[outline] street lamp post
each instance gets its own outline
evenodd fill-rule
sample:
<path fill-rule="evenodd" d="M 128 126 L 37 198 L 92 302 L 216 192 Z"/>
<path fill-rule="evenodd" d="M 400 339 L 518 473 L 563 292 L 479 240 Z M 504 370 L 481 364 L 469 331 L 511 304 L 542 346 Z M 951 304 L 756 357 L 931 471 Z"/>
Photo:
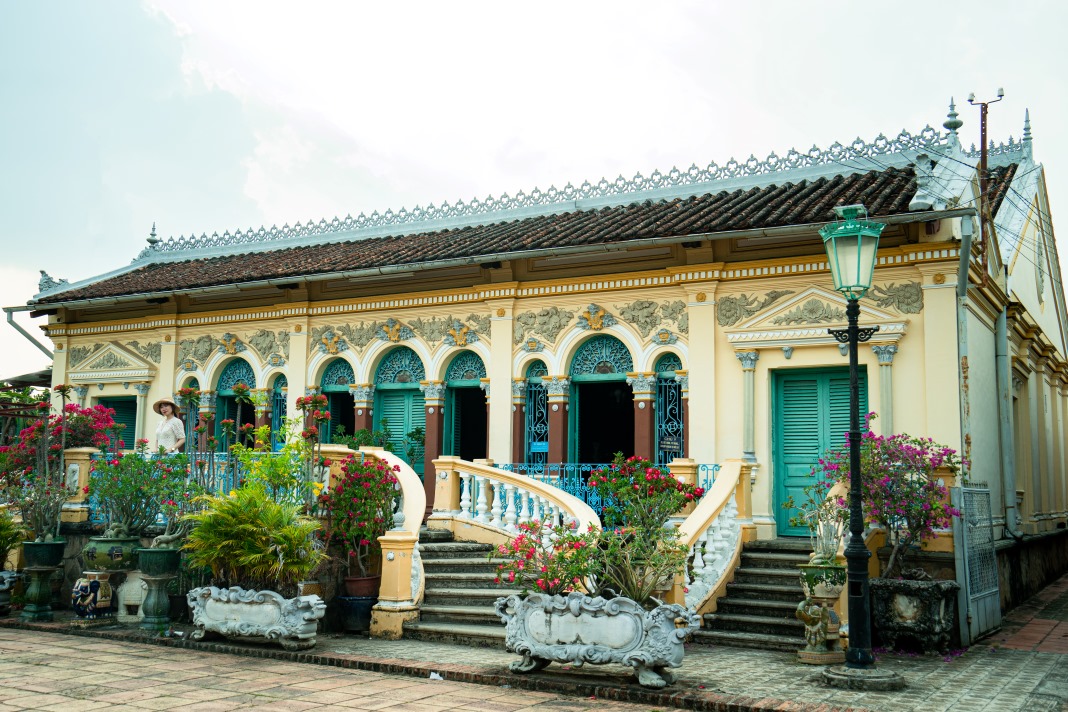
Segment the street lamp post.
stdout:
<path fill-rule="evenodd" d="M 838 342 L 849 344 L 850 403 L 849 422 L 850 492 L 849 542 L 846 548 L 849 630 L 845 667 L 828 670 L 824 677 L 829 683 L 852 687 L 863 685 L 885 689 L 895 689 L 904 683 L 899 676 L 875 670 L 872 648 L 868 578 L 868 560 L 871 556 L 863 540 L 864 526 L 860 453 L 861 449 L 858 373 L 858 344 L 869 340 L 879 327 L 858 327 L 859 301 L 871 286 L 879 238 L 886 224 L 869 221 L 863 204 L 835 207 L 838 220 L 819 231 L 824 242 L 835 290 L 847 297 L 847 329 L 828 329 Z"/>

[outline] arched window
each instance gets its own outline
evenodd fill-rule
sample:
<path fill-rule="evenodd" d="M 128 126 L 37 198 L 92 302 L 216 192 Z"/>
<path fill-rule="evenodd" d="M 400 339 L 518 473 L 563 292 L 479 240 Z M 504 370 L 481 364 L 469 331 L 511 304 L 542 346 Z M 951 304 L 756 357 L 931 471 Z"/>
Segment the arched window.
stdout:
<path fill-rule="evenodd" d="M 571 362 L 570 374 L 572 378 L 577 376 L 618 374 L 623 375 L 634 370 L 633 359 L 629 350 L 617 337 L 601 334 L 589 339 L 580 346 Z"/>

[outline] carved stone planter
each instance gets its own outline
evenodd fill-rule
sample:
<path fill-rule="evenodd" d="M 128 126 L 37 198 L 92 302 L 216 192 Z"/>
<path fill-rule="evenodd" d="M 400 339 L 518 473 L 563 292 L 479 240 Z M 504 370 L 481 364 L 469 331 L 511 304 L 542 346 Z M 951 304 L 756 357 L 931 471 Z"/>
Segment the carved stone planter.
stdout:
<path fill-rule="evenodd" d="M 322 618 L 326 610 L 325 603 L 317 596 L 303 596 L 287 599 L 275 592 L 248 590 L 236 587 L 223 590 L 213 586 L 195 588 L 187 593 L 187 598 L 196 629 L 190 636 L 196 641 L 212 632 L 231 639 L 246 642 L 277 642 L 288 651 L 312 648 L 316 642 L 317 621 Z"/>
<path fill-rule="evenodd" d="M 509 650 L 523 655 L 523 660 L 511 663 L 510 668 L 515 673 L 536 672 L 554 661 L 573 665 L 618 663 L 634 667 L 641 685 L 653 688 L 661 688 L 675 681 L 675 675 L 666 669 L 679 667 L 683 661 L 685 637 L 700 627 L 700 616 L 678 604 L 661 605 L 648 612 L 634 601 L 626 598 L 592 598 L 573 591 L 565 596 L 552 596 L 536 593 L 525 596 L 513 595 L 497 599 L 495 606 L 498 615 L 506 625 L 506 645 Z"/>
<path fill-rule="evenodd" d="M 954 627 L 957 623 L 956 600 L 959 584 L 954 581 L 920 581 L 897 579 L 875 578 L 870 580 L 873 627 L 884 645 L 894 648 L 905 645 L 911 645 L 925 652 L 935 650 L 943 652 L 949 649 Z"/>

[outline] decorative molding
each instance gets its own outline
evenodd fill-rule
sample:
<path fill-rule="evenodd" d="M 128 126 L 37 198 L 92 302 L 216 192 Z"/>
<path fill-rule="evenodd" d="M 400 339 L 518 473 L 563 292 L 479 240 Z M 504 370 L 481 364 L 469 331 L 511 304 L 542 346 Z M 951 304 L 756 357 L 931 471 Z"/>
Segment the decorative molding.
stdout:
<path fill-rule="evenodd" d="M 744 370 L 754 370 L 756 363 L 759 358 L 759 351 L 745 351 L 743 352 L 735 352 L 735 356 L 741 363 Z"/>
<path fill-rule="evenodd" d="M 626 383 L 631 386 L 633 394 L 651 394 L 655 391 L 657 378 L 655 373 L 636 373 L 627 375 Z"/>
<path fill-rule="evenodd" d="M 375 376 L 375 383 L 416 383 L 426 380 L 425 367 L 422 361 L 414 351 L 407 347 L 393 348 L 385 357 L 377 368 Z"/>
<path fill-rule="evenodd" d="M 323 354 L 337 355 L 339 352 L 347 350 L 348 344 L 342 337 L 342 335 L 336 332 L 332 326 L 317 327 L 312 329 L 309 344 L 310 351 L 317 350 Z"/>
<path fill-rule="evenodd" d="M 615 317 L 609 313 L 602 307 L 596 304 L 589 304 L 580 314 L 577 325 L 581 330 L 588 330 L 599 331 L 606 327 L 614 326 L 617 323 Z"/>
<path fill-rule="evenodd" d="M 157 364 L 161 363 L 162 351 L 162 342 L 149 342 L 143 345 L 136 341 L 130 341 L 125 344 L 147 359 Z"/>
<path fill-rule="evenodd" d="M 634 371 L 632 355 L 624 343 L 614 336 L 604 334 L 592 337 L 582 343 L 576 351 L 572 359 L 569 376 L 573 377 L 577 375 L 612 374 L 625 374 Z"/>
<path fill-rule="evenodd" d="M 544 347 L 543 343 L 537 339 L 530 337 L 523 343 L 522 350 L 529 353 L 533 353 L 542 351 Z"/>
<path fill-rule="evenodd" d="M 783 346 L 782 349 L 784 356 L 785 360 L 790 360 L 793 354 L 794 348 L 793 346 Z"/>
<path fill-rule="evenodd" d="M 451 346 L 464 346 L 479 340 L 479 336 L 489 336 L 491 316 L 480 316 L 473 314 L 469 314 L 464 321 L 450 315 L 445 317 L 434 316 L 429 319 L 417 318 L 409 322 L 412 330 L 429 344 L 435 346 L 442 341 Z"/>
<path fill-rule="evenodd" d="M 39 270 L 40 276 L 38 287 L 39 293 L 49 292 L 69 285 L 69 280 L 62 278 L 53 278 L 44 270 Z"/>
<path fill-rule="evenodd" d="M 546 338 L 550 343 L 554 343 L 559 335 L 568 325 L 574 316 L 574 312 L 563 310 L 555 306 L 541 309 L 537 312 L 531 311 L 516 315 L 514 319 L 513 335 L 514 343 L 518 345 L 523 342 L 528 334 L 535 334 Z"/>
<path fill-rule="evenodd" d="M 413 338 L 415 335 L 410 327 L 393 318 L 389 318 L 378 330 L 375 335 L 378 339 L 395 343 Z"/>
<path fill-rule="evenodd" d="M 844 343 L 838 343 L 838 348 L 840 355 L 844 357 L 848 356 L 849 348 L 848 344 Z"/>
<path fill-rule="evenodd" d="M 74 387 L 75 394 L 79 400 L 83 400 L 88 393 L 88 386 L 83 385 L 79 385 Z"/>
<path fill-rule="evenodd" d="M 637 300 L 628 304 L 617 306 L 621 318 L 634 327 L 643 338 L 647 338 L 651 332 L 661 324 L 662 317 L 659 313 L 660 307 L 656 302 L 649 300 Z"/>
<path fill-rule="evenodd" d="M 923 296 L 921 284 L 917 282 L 909 282 L 898 285 L 891 283 L 883 287 L 873 286 L 868 295 L 881 308 L 893 308 L 902 313 L 920 313 L 923 309 Z"/>
<path fill-rule="evenodd" d="M 133 363 L 113 352 L 109 352 L 104 354 L 89 365 L 89 370 L 122 369 L 126 369 L 134 367 Z"/>
<path fill-rule="evenodd" d="M 653 342 L 659 344 L 674 344 L 678 341 L 678 337 L 669 330 L 665 328 L 660 330 L 654 335 Z"/>
<path fill-rule="evenodd" d="M 191 358 L 187 358 L 180 362 L 179 366 L 183 371 L 188 372 L 193 372 L 197 370 L 198 364 Z"/>
<path fill-rule="evenodd" d="M 526 397 L 527 380 L 523 378 L 512 378 L 512 395 L 513 399 L 522 399 Z"/>
<path fill-rule="evenodd" d="M 247 338 L 247 342 L 264 360 L 273 354 L 282 354 L 288 360 L 289 332 L 283 329 L 277 332 L 261 328 Z"/>
<path fill-rule="evenodd" d="M 688 321 L 689 315 L 684 301 L 680 300 L 670 302 L 665 302 L 660 305 L 661 314 L 664 320 L 675 322 L 679 331 L 684 334 L 688 334 Z"/>
<path fill-rule="evenodd" d="M 446 373 L 446 381 L 482 379 L 487 377 L 486 367 L 481 357 L 472 351 L 462 351 L 451 361 Z"/>
<path fill-rule="evenodd" d="M 353 397 L 355 403 L 372 403 L 375 387 L 371 384 L 351 384 L 349 387 L 350 392 Z"/>
<path fill-rule="evenodd" d="M 890 343 L 892 344 L 874 345 L 871 347 L 877 358 L 880 365 L 891 365 L 898 350 L 898 344 Z"/>
<path fill-rule="evenodd" d="M 816 298 L 812 298 L 790 311 L 775 317 L 771 320 L 771 324 L 782 325 L 824 323 L 843 322 L 846 318 L 845 310 L 826 303 Z"/>
<path fill-rule="evenodd" d="M 178 345 L 178 360 L 181 361 L 191 360 L 200 365 L 204 365 L 213 353 L 215 353 L 218 342 L 215 338 L 209 335 L 203 335 L 194 339 L 192 338 L 181 340 Z"/>
<path fill-rule="evenodd" d="M 324 389 L 328 386 L 344 386 L 349 387 L 355 382 L 355 375 L 351 364 L 342 358 L 332 360 L 324 371 L 320 381 L 321 385 Z"/>
<path fill-rule="evenodd" d="M 674 168 L 665 173 L 655 171 L 647 177 L 637 173 L 633 178 L 602 179 L 594 183 L 587 181 L 576 187 L 569 183 L 561 189 L 521 191 L 514 196 L 506 194 L 496 197 L 406 209 L 305 223 L 208 235 L 170 237 L 147 247 L 134 259 L 134 265 L 153 262 L 187 260 L 199 256 L 246 253 L 307 243 L 317 237 L 319 242 L 340 242 L 375 236 L 414 233 L 440 228 L 484 224 L 504 219 L 511 213 L 522 210 L 526 214 L 540 214 L 575 208 L 576 201 L 595 201 L 604 205 L 619 204 L 644 195 L 662 197 L 697 194 L 706 191 L 705 184 L 729 180 L 758 181 L 763 178 L 806 169 L 811 173 L 819 173 L 821 168 L 838 173 L 869 169 L 870 158 L 909 151 L 947 151 L 950 146 L 949 136 L 928 126 L 916 134 L 904 131 L 892 138 L 881 135 L 869 143 L 859 139 L 847 145 L 836 142 L 824 151 L 814 147 L 804 153 L 792 149 L 783 156 L 771 153 L 762 161 L 752 157 L 744 161 L 731 160 L 721 166 L 713 162 L 704 168 L 693 166 L 686 170 Z M 862 168 L 850 167 L 849 161 L 858 161 Z"/>
<path fill-rule="evenodd" d="M 275 367 L 279 367 L 285 365 L 286 359 L 283 355 L 276 353 L 272 353 L 267 357 L 267 361 L 270 366 Z"/>
<path fill-rule="evenodd" d="M 468 326 L 457 319 L 453 323 L 444 339 L 444 343 L 450 346 L 462 347 L 479 340 L 479 335 Z"/>
<path fill-rule="evenodd" d="M 680 384 L 683 395 L 683 397 L 688 397 L 688 373 L 677 373 L 674 378 L 675 381 Z"/>
<path fill-rule="evenodd" d="M 151 384 L 145 383 L 138 383 L 133 385 L 136 393 L 141 396 L 146 396 L 150 390 Z"/>
<path fill-rule="evenodd" d="M 744 294 L 736 296 L 726 296 L 718 300 L 716 304 L 717 321 L 720 326 L 732 326 L 739 321 L 750 317 L 766 308 L 784 296 L 792 294 L 793 290 L 774 290 L 765 294 L 764 298 L 757 302 L 755 297 Z"/>
<path fill-rule="evenodd" d="M 105 345 L 101 343 L 96 343 L 90 346 L 76 346 L 69 349 L 68 356 L 68 361 L 69 367 L 76 367 Z"/>
<path fill-rule="evenodd" d="M 338 326 L 337 329 L 348 343 L 362 349 L 376 339 L 376 335 L 381 326 L 377 321 L 372 321 L 369 325 L 362 321 L 358 325 L 354 326 L 348 323 Z"/>
<path fill-rule="evenodd" d="M 241 341 L 239 337 L 231 333 L 227 332 L 219 340 L 220 344 L 218 350 L 219 354 L 235 355 L 246 350 L 245 344 Z"/>
<path fill-rule="evenodd" d="M 425 401 L 439 401 L 443 399 L 447 388 L 446 384 L 439 381 L 424 381 L 419 383 L 419 389 L 423 392 Z"/>

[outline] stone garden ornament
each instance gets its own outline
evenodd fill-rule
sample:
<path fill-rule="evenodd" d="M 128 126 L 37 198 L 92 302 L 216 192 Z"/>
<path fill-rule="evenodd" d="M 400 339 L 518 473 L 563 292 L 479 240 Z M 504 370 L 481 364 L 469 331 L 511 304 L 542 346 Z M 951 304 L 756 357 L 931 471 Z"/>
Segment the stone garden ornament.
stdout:
<path fill-rule="evenodd" d="M 302 596 L 286 599 L 276 592 L 247 590 L 235 586 L 227 589 L 207 586 L 189 590 L 187 597 L 196 630 L 192 632 L 191 639 L 200 640 L 212 633 L 222 635 L 230 639 L 245 642 L 276 642 L 287 650 L 303 650 L 313 647 L 316 642 L 317 621 L 325 615 L 326 605 L 318 595 Z"/>

